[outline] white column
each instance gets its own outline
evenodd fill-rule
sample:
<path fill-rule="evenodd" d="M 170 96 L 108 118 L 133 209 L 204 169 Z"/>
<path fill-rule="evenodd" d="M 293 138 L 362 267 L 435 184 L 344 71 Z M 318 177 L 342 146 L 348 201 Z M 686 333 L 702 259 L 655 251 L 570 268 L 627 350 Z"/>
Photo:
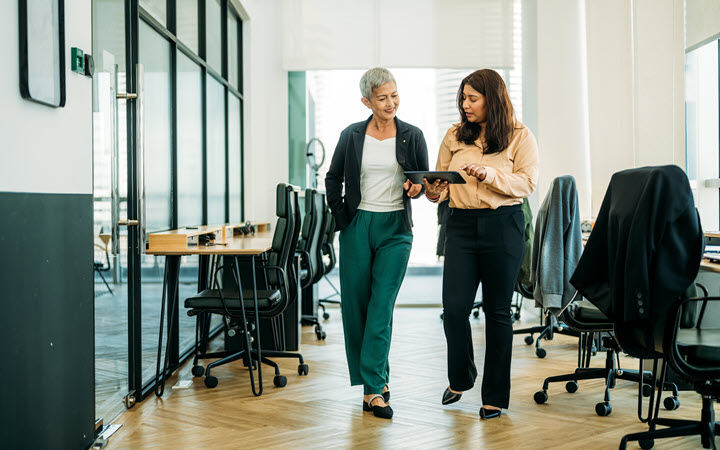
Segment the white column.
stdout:
<path fill-rule="evenodd" d="M 585 24 L 585 3 L 578 0 L 545 0 L 539 3 L 537 31 L 538 95 L 538 140 L 540 155 L 540 177 L 538 185 L 538 193 L 542 202 L 551 181 L 557 176 L 572 175 L 577 180 L 581 217 L 591 217 L 591 182 L 589 158 Z"/>
<path fill-rule="evenodd" d="M 586 0 L 589 128 L 592 205 L 592 216 L 597 215 L 612 174 L 618 171 L 635 167 L 633 109 L 633 99 L 632 2 L 625 0 L 608 0 L 601 2 Z"/>

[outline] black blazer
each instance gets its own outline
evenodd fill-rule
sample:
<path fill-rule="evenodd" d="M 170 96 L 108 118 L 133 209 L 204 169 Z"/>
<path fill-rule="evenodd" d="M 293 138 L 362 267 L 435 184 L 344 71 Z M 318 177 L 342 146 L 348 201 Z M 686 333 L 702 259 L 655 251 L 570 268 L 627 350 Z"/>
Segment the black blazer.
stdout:
<path fill-rule="evenodd" d="M 328 204 L 335 219 L 337 229 L 342 230 L 350 224 L 357 210 L 361 200 L 360 183 L 363 148 L 366 130 L 372 114 L 367 120 L 350 125 L 341 134 L 325 179 L 325 184 Z M 397 130 L 396 137 L 396 158 L 398 163 L 404 171 L 428 171 L 427 145 L 422 132 L 419 128 L 394 118 Z M 409 231 L 413 226 L 410 199 L 404 189 L 403 195 L 406 224 Z M 424 189 L 414 199 L 423 194 Z"/>
<path fill-rule="evenodd" d="M 637 357 L 641 357 L 644 348 L 653 342 L 651 334 L 655 325 L 665 326 L 659 319 L 666 316 L 669 306 L 684 294 L 697 275 L 702 255 L 704 238 L 687 177 L 680 167 L 670 165 L 655 167 L 644 167 L 622 171 L 614 174 L 608 187 L 595 224 L 570 283 L 616 324 L 635 323 L 644 325 L 645 336 L 635 336 L 633 346 L 639 347 L 632 352 L 627 341 L 621 343 L 625 351 Z M 623 333 L 623 327 L 616 327 L 616 333 Z"/>

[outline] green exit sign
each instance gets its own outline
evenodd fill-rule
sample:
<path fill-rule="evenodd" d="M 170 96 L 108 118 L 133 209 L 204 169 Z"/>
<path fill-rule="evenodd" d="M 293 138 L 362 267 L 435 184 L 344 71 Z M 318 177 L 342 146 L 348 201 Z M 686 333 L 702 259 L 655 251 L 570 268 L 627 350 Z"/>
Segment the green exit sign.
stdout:
<path fill-rule="evenodd" d="M 84 75 L 85 73 L 84 54 L 82 50 L 73 46 L 71 49 L 71 67 L 74 72 Z"/>

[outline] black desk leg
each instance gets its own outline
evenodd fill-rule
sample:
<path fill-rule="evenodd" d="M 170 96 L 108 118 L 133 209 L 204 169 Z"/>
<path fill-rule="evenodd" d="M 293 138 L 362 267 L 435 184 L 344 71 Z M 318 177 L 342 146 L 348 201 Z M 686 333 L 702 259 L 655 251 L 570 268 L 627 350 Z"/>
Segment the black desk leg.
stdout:
<path fill-rule="evenodd" d="M 180 262 L 181 255 L 166 255 L 163 285 L 163 290 L 161 303 L 160 322 L 156 368 L 156 376 L 155 395 L 160 398 L 164 392 L 165 383 L 171 363 L 173 371 L 178 365 L 179 328 L 178 325 L 178 293 Z M 167 304 L 168 317 L 167 338 L 165 355 L 163 367 L 161 373 L 160 366 L 160 362 L 162 354 L 163 326 L 164 325 L 166 300 Z"/>
<path fill-rule="evenodd" d="M 196 336 L 196 342 L 198 346 L 196 349 L 196 354 L 202 354 L 206 353 L 209 342 L 209 334 L 210 330 L 211 314 L 207 313 L 201 313 L 196 316 L 197 324 L 196 328 L 200 336 Z M 199 261 L 198 284 L 198 293 L 210 288 L 209 272 L 210 268 L 210 255 L 199 255 Z"/>

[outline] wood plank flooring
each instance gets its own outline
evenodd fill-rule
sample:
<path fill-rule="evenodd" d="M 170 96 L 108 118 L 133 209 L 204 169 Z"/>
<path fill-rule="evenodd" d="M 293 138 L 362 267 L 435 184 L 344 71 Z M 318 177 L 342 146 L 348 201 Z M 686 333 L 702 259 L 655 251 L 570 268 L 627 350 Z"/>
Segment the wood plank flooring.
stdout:
<path fill-rule="evenodd" d="M 311 327 L 304 327 L 301 351 L 310 367 L 309 377 L 297 375 L 297 360 L 278 360 L 289 382 L 285 388 L 275 388 L 272 383 L 273 371 L 264 365 L 264 394 L 255 398 L 250 391 L 248 370 L 238 361 L 213 370 L 220 382 L 216 389 L 206 389 L 201 378 L 193 378 L 188 363 L 170 379 L 163 399 L 151 397 L 122 414 L 115 422 L 123 426 L 109 441 L 108 449 L 183 448 L 385 448 L 596 449 L 616 449 L 623 434 L 647 430 L 637 417 L 637 385 L 621 380 L 611 392 L 613 411 L 609 417 L 598 417 L 593 409 L 603 398 L 603 382 L 581 380 L 578 392 L 569 395 L 561 382 L 550 386 L 548 403 L 536 405 L 532 398 L 547 376 L 569 373 L 576 367 L 576 339 L 559 335 L 543 344 L 549 355 L 544 359 L 537 359 L 533 346 L 526 346 L 521 335 L 514 336 L 511 405 L 501 418 L 488 421 L 479 420 L 480 382 L 457 403 L 445 407 L 439 402 L 446 385 L 445 344 L 438 308 L 396 308 L 391 355 L 391 401 L 395 414 L 391 421 L 376 418 L 361 409 L 362 387 L 349 387 L 339 309 L 328 309 L 332 317 L 322 325 L 327 331 L 327 341 L 317 341 Z M 681 391 L 681 408 L 673 412 L 661 411 L 662 416 L 697 420 L 700 415 L 700 397 L 692 391 Z M 656 449 L 701 449 L 699 436 L 656 441 Z M 478 369 L 481 374 L 484 352 L 484 320 L 472 319 Z M 519 327 L 537 324 L 537 312 L 527 304 Z M 190 389 L 170 389 L 179 380 L 194 380 Z M 604 366 L 604 352 L 593 358 L 593 366 Z M 637 368 L 634 359 L 622 358 L 624 368 Z M 628 448 L 639 448 L 636 442 Z"/>

